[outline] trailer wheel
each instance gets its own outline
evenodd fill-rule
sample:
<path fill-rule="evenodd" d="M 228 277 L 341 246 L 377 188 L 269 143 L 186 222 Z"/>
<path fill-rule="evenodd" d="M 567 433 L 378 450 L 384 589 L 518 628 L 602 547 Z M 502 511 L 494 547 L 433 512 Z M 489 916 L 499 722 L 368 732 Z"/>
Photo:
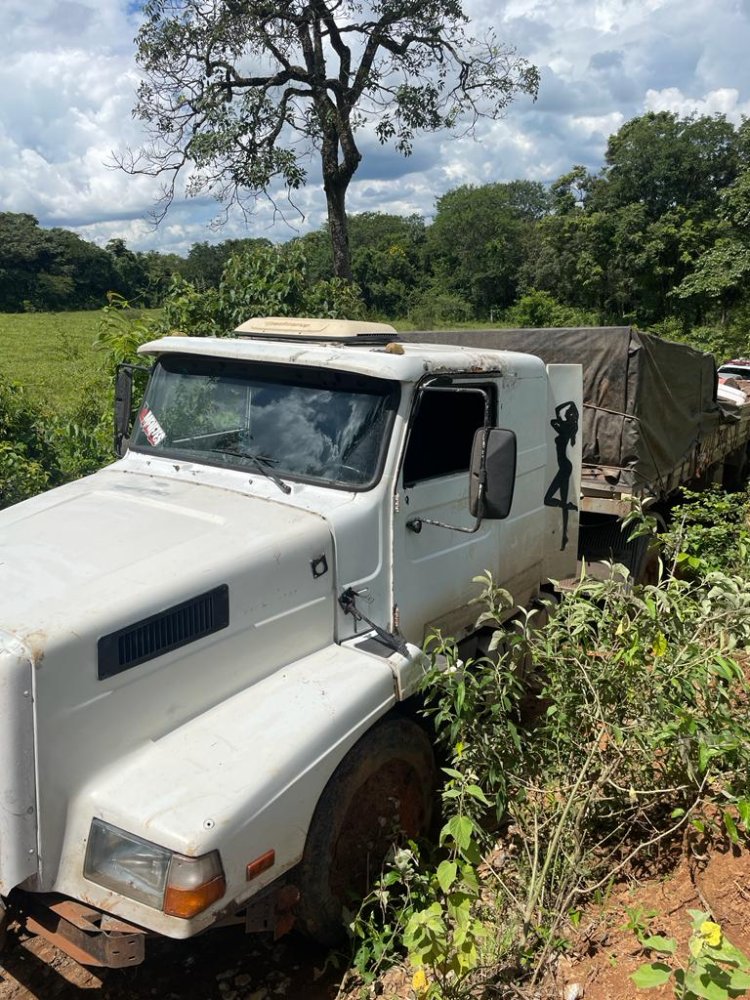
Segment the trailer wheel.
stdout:
<path fill-rule="evenodd" d="M 300 871 L 300 903 L 298 909 L 298 924 L 307 935 L 327 946 L 338 943 L 344 935 L 343 912 L 355 907 L 378 876 L 390 847 L 404 837 L 413 838 L 425 833 L 430 824 L 435 783 L 435 764 L 431 744 L 425 732 L 413 721 L 393 716 L 379 723 L 358 741 L 331 777 L 318 803 L 309 830 Z"/>
<path fill-rule="evenodd" d="M 1 955 L 5 947 L 7 940 L 7 931 L 9 920 L 6 906 L 2 899 L 0 899 L 0 955 Z"/>

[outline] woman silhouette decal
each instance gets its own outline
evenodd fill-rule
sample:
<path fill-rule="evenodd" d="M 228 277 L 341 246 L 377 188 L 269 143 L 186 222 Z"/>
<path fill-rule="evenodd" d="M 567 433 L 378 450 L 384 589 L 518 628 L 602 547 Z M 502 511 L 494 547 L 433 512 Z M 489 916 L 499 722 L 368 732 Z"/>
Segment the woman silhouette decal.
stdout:
<path fill-rule="evenodd" d="M 562 537 L 561 552 L 568 546 L 568 511 L 578 509 L 576 504 L 568 500 L 570 482 L 573 470 L 572 463 L 567 455 L 568 444 L 575 445 L 579 424 L 579 414 L 576 404 L 571 400 L 558 405 L 555 410 L 555 417 L 549 422 L 556 434 L 555 441 L 558 470 L 545 494 L 544 505 L 552 507 L 560 507 L 562 511 Z"/>

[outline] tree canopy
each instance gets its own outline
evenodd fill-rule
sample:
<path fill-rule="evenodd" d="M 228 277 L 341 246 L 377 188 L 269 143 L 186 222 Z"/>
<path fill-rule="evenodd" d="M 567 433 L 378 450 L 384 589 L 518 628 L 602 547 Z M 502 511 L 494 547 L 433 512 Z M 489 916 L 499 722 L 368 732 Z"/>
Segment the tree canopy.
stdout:
<path fill-rule="evenodd" d="M 145 21 L 137 37 L 138 59 L 145 73 L 134 114 L 149 127 L 149 144 L 120 161 L 125 170 L 160 175 L 164 181 L 162 211 L 168 210 L 179 174 L 188 173 L 187 194 L 210 192 L 228 207 L 237 204 L 248 210 L 259 193 L 272 197 L 277 184 L 291 193 L 307 181 L 309 153 L 318 153 L 326 199 L 335 275 L 352 277 L 345 204 L 348 187 L 362 159 L 359 138 L 366 127 L 383 143 L 393 142 L 399 151 L 408 156 L 418 133 L 460 128 L 471 131 L 480 117 L 499 118 L 517 93 L 537 94 L 538 70 L 489 32 L 480 41 L 467 32 L 468 19 L 459 0 L 149 0 L 145 7 Z"/>
<path fill-rule="evenodd" d="M 478 316 L 512 305 L 518 293 L 518 274 L 526 252 L 526 243 L 535 222 L 544 216 L 549 208 L 549 196 L 541 183 L 526 181 L 514 181 L 509 183 L 492 183 L 480 187 L 462 186 L 448 192 L 438 199 L 434 221 L 427 234 L 427 251 L 436 280 L 440 287 L 465 299 Z"/>

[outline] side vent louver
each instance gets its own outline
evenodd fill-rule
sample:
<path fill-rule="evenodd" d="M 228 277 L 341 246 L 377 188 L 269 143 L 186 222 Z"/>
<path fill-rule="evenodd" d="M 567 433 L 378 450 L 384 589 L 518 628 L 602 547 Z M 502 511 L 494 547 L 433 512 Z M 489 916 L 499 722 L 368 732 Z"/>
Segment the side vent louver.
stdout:
<path fill-rule="evenodd" d="M 105 679 L 225 628 L 229 623 L 229 612 L 228 585 L 222 585 L 210 591 L 100 638 L 98 642 L 98 676 L 100 680 Z"/>

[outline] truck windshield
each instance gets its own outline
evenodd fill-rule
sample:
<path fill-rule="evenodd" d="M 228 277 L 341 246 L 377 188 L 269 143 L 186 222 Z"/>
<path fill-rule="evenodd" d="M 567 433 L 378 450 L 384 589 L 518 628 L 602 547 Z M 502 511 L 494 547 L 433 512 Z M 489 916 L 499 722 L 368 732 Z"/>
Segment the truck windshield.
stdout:
<path fill-rule="evenodd" d="M 294 479 L 362 489 L 372 485 L 379 474 L 384 448 L 398 399 L 398 385 L 385 380 L 338 371 L 180 355 L 162 357 L 156 365 L 135 421 L 130 447 L 135 450 L 256 473 L 271 473 L 274 480 Z"/>

